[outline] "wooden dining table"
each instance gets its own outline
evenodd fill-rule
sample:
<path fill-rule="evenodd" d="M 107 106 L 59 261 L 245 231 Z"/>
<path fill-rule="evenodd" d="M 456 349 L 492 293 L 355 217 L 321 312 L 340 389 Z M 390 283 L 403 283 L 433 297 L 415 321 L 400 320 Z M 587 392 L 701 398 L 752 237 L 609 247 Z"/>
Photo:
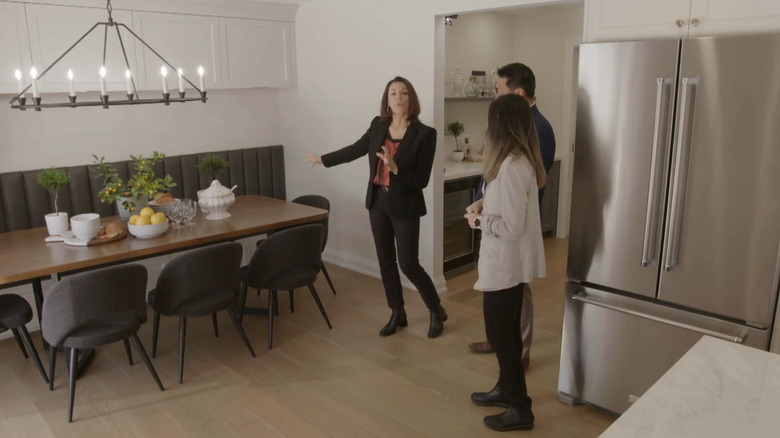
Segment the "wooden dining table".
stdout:
<path fill-rule="evenodd" d="M 326 210 L 259 195 L 236 196 L 236 201 L 228 210 L 232 217 L 221 220 L 206 220 L 203 213 L 199 211 L 192 225 L 181 227 L 170 227 L 165 234 L 154 238 L 142 239 L 129 235 L 123 239 L 104 244 L 87 246 L 73 246 L 60 242 L 45 243 L 48 233 L 45 227 L 0 233 L 0 287 L 30 281 L 33 286 L 39 322 L 43 298 L 41 280 L 51 277 L 55 279 L 65 274 L 153 257 L 225 241 L 231 241 L 255 235 L 263 234 L 269 231 L 322 220 L 329 214 Z M 120 221 L 119 215 L 101 219 L 102 224 Z"/>

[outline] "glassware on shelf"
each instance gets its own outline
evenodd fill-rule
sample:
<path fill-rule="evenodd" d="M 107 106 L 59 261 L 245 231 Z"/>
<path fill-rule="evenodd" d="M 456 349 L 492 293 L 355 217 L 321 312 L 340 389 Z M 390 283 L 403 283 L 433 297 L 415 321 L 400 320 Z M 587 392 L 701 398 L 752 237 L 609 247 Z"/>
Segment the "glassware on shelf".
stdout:
<path fill-rule="evenodd" d="M 465 80 L 461 73 L 460 66 L 457 66 L 453 71 L 451 75 L 450 86 L 451 84 L 451 91 L 452 97 L 461 97 L 461 92 L 463 89 L 465 84 Z"/>

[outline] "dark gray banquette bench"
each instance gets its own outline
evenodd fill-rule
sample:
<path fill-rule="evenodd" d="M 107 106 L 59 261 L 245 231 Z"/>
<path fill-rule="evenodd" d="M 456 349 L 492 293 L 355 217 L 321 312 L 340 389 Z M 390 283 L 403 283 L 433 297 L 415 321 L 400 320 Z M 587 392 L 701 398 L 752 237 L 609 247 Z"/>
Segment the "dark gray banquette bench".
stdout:
<path fill-rule="evenodd" d="M 234 192 L 237 196 L 248 194 L 258 194 L 286 200 L 283 146 L 277 145 L 233 150 L 219 151 L 229 162 L 229 168 L 217 177 L 225 187 L 239 186 Z M 44 215 L 53 212 L 53 195 L 37 184 L 37 175 L 41 169 L 0 174 L 0 233 L 45 226 Z M 102 185 L 102 180 L 89 170 L 92 164 L 63 168 L 71 175 L 71 181 L 59 194 L 58 206 L 60 211 L 68 212 L 70 216 L 94 211 L 104 217 L 118 214 L 115 205 L 101 203 L 97 195 Z M 166 156 L 162 162 L 156 164 L 155 171 L 157 176 L 171 175 L 178 185 L 169 191 L 177 198 L 189 198 L 197 200 L 197 191 L 208 187 L 210 180 L 196 169 L 196 163 L 208 153 L 201 153 L 177 156 Z M 123 179 L 127 180 L 132 167 L 132 161 L 113 162 Z M 150 150 L 143 155 L 152 155 Z"/>

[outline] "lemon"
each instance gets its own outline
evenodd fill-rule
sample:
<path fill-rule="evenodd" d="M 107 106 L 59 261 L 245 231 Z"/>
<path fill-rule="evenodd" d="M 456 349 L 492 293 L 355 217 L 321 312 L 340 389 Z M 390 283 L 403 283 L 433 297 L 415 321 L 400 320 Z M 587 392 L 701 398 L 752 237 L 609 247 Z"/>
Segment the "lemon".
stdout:
<path fill-rule="evenodd" d="M 150 217 L 148 216 L 139 216 L 137 219 L 135 224 L 133 225 L 150 225 Z"/>
<path fill-rule="evenodd" d="M 153 215 L 155 213 L 153 209 L 149 207 L 145 207 L 143 208 L 142 208 L 140 212 L 139 211 L 140 216 L 144 216 L 149 217 Z"/>
<path fill-rule="evenodd" d="M 131 216 L 129 220 L 129 224 L 136 225 L 137 223 L 137 221 L 140 216 L 140 215 L 135 214 Z"/>
<path fill-rule="evenodd" d="M 150 223 L 152 224 L 156 224 L 161 223 L 167 221 L 167 218 L 163 212 L 155 212 L 150 218 Z"/>

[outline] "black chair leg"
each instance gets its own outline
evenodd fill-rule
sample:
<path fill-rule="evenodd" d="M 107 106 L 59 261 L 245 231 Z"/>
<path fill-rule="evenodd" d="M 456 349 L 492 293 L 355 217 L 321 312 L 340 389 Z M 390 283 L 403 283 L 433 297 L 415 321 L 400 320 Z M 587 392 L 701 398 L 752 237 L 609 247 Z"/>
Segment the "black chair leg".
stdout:
<path fill-rule="evenodd" d="M 25 343 L 27 348 L 30 352 L 37 367 L 44 380 L 49 384 L 49 379 L 45 372 L 39 356 L 28 331 L 25 326 L 20 326 L 21 336 Z"/>
<path fill-rule="evenodd" d="M 219 331 L 218 326 L 217 313 L 213 313 L 212 316 L 213 327 L 214 331 L 215 337 L 219 337 Z"/>
<path fill-rule="evenodd" d="M 273 309 L 275 308 L 277 296 L 277 292 L 274 290 L 269 290 L 269 297 L 268 306 L 269 310 L 268 314 L 269 318 L 268 337 L 268 350 L 272 349 L 273 341 L 273 329 L 274 313 Z"/>
<path fill-rule="evenodd" d="M 54 384 L 55 369 L 56 361 L 57 350 L 55 346 L 51 345 L 49 347 L 49 364 L 50 368 L 49 373 L 49 387 L 50 391 L 53 390 Z"/>
<path fill-rule="evenodd" d="M 72 423 L 75 392 L 75 387 L 77 378 L 78 368 L 78 348 L 70 348 L 69 377 L 69 385 L 68 408 L 68 422 Z"/>
<path fill-rule="evenodd" d="M 227 308 L 227 311 L 230 317 L 237 329 L 242 339 L 249 350 L 252 357 L 257 357 L 250 342 L 234 311 L 232 308 Z"/>
<path fill-rule="evenodd" d="M 158 386 L 161 391 L 164 391 L 164 388 L 157 374 L 155 369 L 144 348 L 136 332 L 130 338 L 142 359 Z"/>
<path fill-rule="evenodd" d="M 327 282 L 332 290 L 334 295 L 336 295 L 336 291 L 334 286 L 329 275 L 324 263 L 323 263 L 322 267 L 322 271 L 327 281 Z"/>
<path fill-rule="evenodd" d="M 294 313 L 294 290 L 290 289 L 292 290 L 289 290 L 289 297 L 290 307 L 291 313 Z"/>
<path fill-rule="evenodd" d="M 327 315 L 318 295 L 316 290 L 313 284 L 309 284 L 308 286 L 311 293 L 319 309 L 327 324 L 330 330 L 332 326 Z"/>
<path fill-rule="evenodd" d="M 12 331 L 14 337 L 25 359 L 29 358 L 27 351 L 23 343 L 19 333 L 18 328 L 13 328 Z"/>
<path fill-rule="evenodd" d="M 240 325 L 243 321 L 243 319 L 244 311 L 246 303 L 247 295 L 247 291 L 248 287 L 246 283 L 243 283 L 239 299 L 240 306 L 239 309 L 239 314 L 238 316 Z"/>
<path fill-rule="evenodd" d="M 187 319 L 183 317 L 180 317 L 179 332 L 179 384 L 183 383 L 183 369 L 185 350 L 186 326 Z"/>
<path fill-rule="evenodd" d="M 132 352 L 131 353 L 129 341 L 128 339 L 124 339 L 123 342 L 128 360 L 129 363 L 132 367 L 133 363 Z"/>
<path fill-rule="evenodd" d="M 160 320 L 161 316 L 160 313 L 155 311 L 154 313 L 152 343 L 152 357 L 156 357 L 157 347 L 158 336 Z"/>

